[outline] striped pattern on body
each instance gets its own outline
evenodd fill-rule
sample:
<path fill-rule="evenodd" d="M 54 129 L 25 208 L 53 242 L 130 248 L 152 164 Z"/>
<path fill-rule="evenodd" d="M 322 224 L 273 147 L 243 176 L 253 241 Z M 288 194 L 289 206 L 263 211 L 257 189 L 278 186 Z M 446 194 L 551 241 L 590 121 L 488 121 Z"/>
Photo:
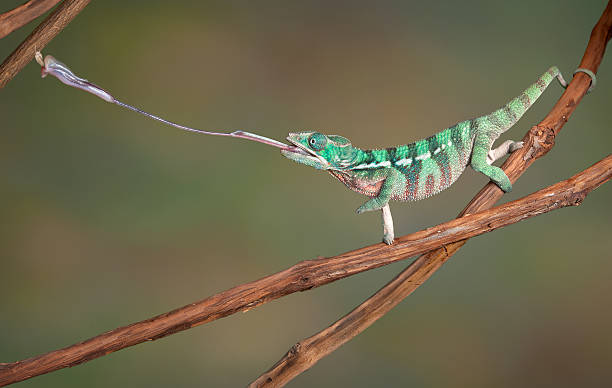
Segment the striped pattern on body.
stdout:
<path fill-rule="evenodd" d="M 362 194 L 372 197 L 378 195 L 381 183 L 384 177 L 378 170 L 386 168 L 396 168 L 406 179 L 404 189 L 395 190 L 390 199 L 408 201 L 423 199 L 435 194 L 451 185 L 460 175 L 468 164 L 473 142 L 472 132 L 470 128 L 470 122 L 466 121 L 444 130 L 428 138 L 409 144 L 391 148 L 372 150 L 360 150 L 359 163 L 351 167 L 350 171 L 340 176 L 329 171 L 350 188 Z"/>

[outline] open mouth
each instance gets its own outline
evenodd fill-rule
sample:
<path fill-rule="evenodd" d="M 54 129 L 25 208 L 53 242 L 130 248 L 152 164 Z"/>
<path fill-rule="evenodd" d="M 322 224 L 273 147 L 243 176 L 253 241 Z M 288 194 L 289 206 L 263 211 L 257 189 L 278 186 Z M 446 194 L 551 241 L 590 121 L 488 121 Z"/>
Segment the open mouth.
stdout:
<path fill-rule="evenodd" d="M 312 157 L 313 155 L 307 152 L 303 149 L 298 146 L 294 145 L 287 145 L 287 146 L 283 148 L 283 151 L 289 152 L 306 156 Z"/>
<path fill-rule="evenodd" d="M 297 154 L 304 155 L 302 156 L 314 157 L 318 159 L 318 155 L 315 154 L 303 148 L 297 143 L 289 137 L 286 138 L 289 143 L 291 143 L 290 145 L 286 146 L 285 151 L 291 152 Z"/>
<path fill-rule="evenodd" d="M 312 151 L 302 146 L 297 142 L 288 137 L 287 139 L 291 144 L 286 146 L 281 149 L 281 153 L 286 157 L 300 163 L 304 164 L 320 169 L 326 169 L 329 167 L 329 163 L 323 158 Z"/>

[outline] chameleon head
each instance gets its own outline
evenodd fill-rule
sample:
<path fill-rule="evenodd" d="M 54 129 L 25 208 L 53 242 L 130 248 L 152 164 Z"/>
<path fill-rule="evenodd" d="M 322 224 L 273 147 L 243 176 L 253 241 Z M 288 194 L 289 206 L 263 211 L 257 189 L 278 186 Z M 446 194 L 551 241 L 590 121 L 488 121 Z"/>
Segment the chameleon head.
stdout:
<path fill-rule="evenodd" d="M 356 153 L 349 140 L 341 136 L 335 135 L 325 135 L 318 132 L 300 132 L 298 133 L 290 133 L 286 139 L 296 147 L 293 147 L 284 149 L 280 152 L 286 157 L 297 162 L 319 169 L 327 170 L 334 169 L 341 169 L 350 165 L 355 158 Z"/>

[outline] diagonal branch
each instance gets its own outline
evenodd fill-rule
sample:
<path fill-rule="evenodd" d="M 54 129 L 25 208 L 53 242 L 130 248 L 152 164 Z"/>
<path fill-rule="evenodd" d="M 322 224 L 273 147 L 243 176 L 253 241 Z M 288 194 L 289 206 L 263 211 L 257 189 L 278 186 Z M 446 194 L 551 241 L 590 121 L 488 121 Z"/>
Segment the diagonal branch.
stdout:
<path fill-rule="evenodd" d="M 30 1 L 0 15 L 0 39 L 8 35 L 15 30 L 20 28 L 43 14 L 57 4 L 61 0 L 30 0 Z"/>
<path fill-rule="evenodd" d="M 312 336 L 301 341 L 293 346 L 279 362 L 249 385 L 250 387 L 283 386 L 302 372 L 308 369 L 321 359 L 335 350 L 365 329 L 390 310 L 431 276 L 436 270 L 462 246 L 465 240 L 446 245 L 435 252 L 433 259 L 429 259 L 427 254 L 422 256 L 371 297 L 348 314 L 327 328 Z M 612 177 L 612 154 L 594 165 L 566 180 L 532 194 L 524 198 L 490 210 L 467 216 L 462 219 L 482 214 L 497 213 L 507 206 L 521 208 L 521 212 L 530 208 L 541 214 L 560 206 L 579 205 L 588 193 Z M 553 206 L 550 208 L 544 207 L 540 208 L 540 203 L 547 197 L 555 199 L 544 206 Z M 496 224 L 498 220 L 491 220 L 492 224 Z"/>
<path fill-rule="evenodd" d="M 432 251 L 420 257 L 375 294 L 329 327 L 310 337 L 296 344 L 271 368 L 249 385 L 255 387 L 270 386 L 282 386 L 348 341 L 360 333 L 388 312 L 423 283 L 467 241 L 463 240 Z M 523 140 L 527 146 L 511 155 L 503 166 L 505 171 L 513 183 L 534 161 L 548 152 L 554 145 L 555 138 L 584 95 L 590 83 L 590 79 L 585 73 L 578 73 L 564 94 L 546 117 L 526 134 Z M 607 43 L 612 36 L 612 1 L 610 1 L 591 33 L 590 39 L 579 67 L 589 69 L 596 73 L 604 54 Z M 503 194 L 497 186 L 490 183 L 475 196 L 458 217 L 492 207 Z"/>
<path fill-rule="evenodd" d="M 580 174 L 523 198 L 486 211 L 468 215 L 400 238 L 397 244 L 390 246 L 380 243 L 330 258 L 323 258 L 301 262 L 286 270 L 253 282 L 241 285 L 201 301 L 153 318 L 111 331 L 78 344 L 29 359 L 7 364 L 0 364 L 0 386 L 23 380 L 69 366 L 73 366 L 141 342 L 157 339 L 240 311 L 244 311 L 266 302 L 297 291 L 303 291 L 425 252 L 438 247 L 491 231 L 516 222 L 560 208 L 580 204 L 588 193 L 612 177 L 612 154 Z"/>
<path fill-rule="evenodd" d="M 78 15 L 91 0 L 65 0 L 13 51 L 0 66 L 0 89 L 4 87 L 7 83 L 19 73 L 23 67 L 33 59 L 36 50 L 41 50 Z"/>

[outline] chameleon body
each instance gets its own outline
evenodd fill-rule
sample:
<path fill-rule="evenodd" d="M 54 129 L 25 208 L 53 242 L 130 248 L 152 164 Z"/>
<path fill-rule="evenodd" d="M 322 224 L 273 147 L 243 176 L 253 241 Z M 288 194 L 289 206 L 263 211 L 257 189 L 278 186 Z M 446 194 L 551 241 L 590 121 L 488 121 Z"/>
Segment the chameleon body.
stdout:
<path fill-rule="evenodd" d="M 522 142 L 507 141 L 493 150 L 492 145 L 497 138 L 516 123 L 556 77 L 564 87 L 565 82 L 557 67 L 552 67 L 521 94 L 491 114 L 460 122 L 429 137 L 409 144 L 391 148 L 363 150 L 352 146 L 348 139 L 337 135 L 325 135 L 318 132 L 289 133 L 287 139 L 295 148 L 280 150 L 284 156 L 302 164 L 327 171 L 350 189 L 371 198 L 357 209 L 357 213 L 382 209 L 383 219 L 383 241 L 390 245 L 394 238 L 392 218 L 388 204 L 389 200 L 413 201 L 429 197 L 440 192 L 454 183 L 468 165 L 487 176 L 505 192 L 511 191 L 512 187 L 510 180 L 500 168 L 490 165 L 496 160 L 522 147 Z"/>

